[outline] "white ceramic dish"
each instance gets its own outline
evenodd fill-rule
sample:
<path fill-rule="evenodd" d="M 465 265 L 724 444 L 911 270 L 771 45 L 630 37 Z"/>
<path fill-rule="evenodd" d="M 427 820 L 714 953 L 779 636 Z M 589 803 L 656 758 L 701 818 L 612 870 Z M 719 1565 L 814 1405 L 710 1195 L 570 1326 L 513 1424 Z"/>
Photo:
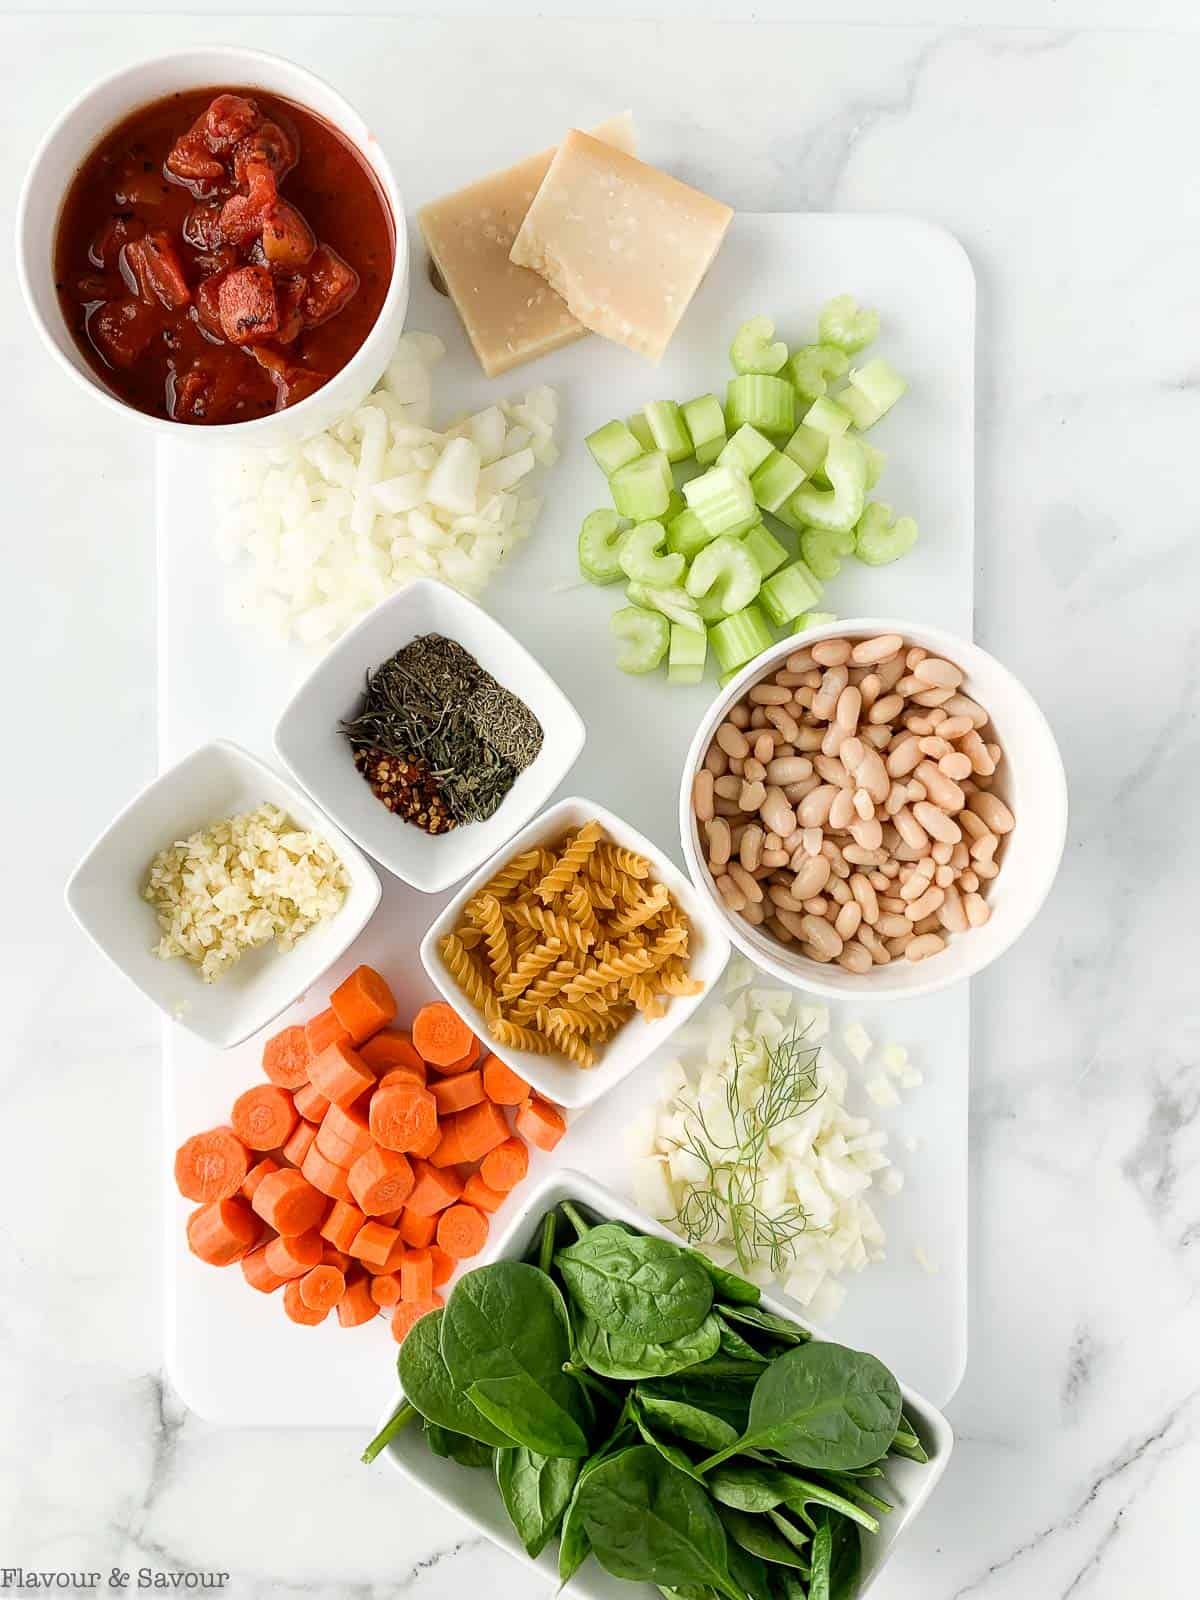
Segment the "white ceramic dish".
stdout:
<path fill-rule="evenodd" d="M 282 96 L 316 113 L 341 131 L 369 164 L 391 209 L 395 236 L 395 257 L 388 292 L 375 324 L 352 359 L 311 397 L 282 412 L 249 422 L 189 428 L 187 432 L 212 444 L 269 444 L 316 434 L 363 400 L 382 374 L 403 325 L 408 302 L 409 264 L 404 202 L 378 138 L 349 103 L 327 83 L 298 65 L 265 52 L 222 45 L 176 51 L 135 63 L 91 87 L 63 112 L 40 143 L 26 176 L 17 205 L 16 248 L 19 279 L 28 309 L 47 347 L 60 366 L 106 406 L 139 426 L 161 435 L 178 434 L 182 425 L 136 411 L 110 390 L 82 355 L 62 316 L 53 282 L 53 252 L 61 203 L 76 170 L 100 138 L 132 111 L 170 94 L 198 88 L 247 87 Z"/>
<path fill-rule="evenodd" d="M 275 749 L 288 768 L 325 812 L 380 863 L 408 884 L 428 893 L 441 892 L 489 859 L 548 799 L 570 771 L 585 743 L 585 727 L 577 711 L 542 666 L 507 630 L 472 601 L 438 581 L 418 578 L 378 605 L 318 663 L 287 706 L 274 730 Z M 358 710 L 367 674 L 416 637 L 432 631 L 460 643 L 504 687 L 522 699 L 543 726 L 543 745 L 536 759 L 518 777 L 497 812 L 490 819 L 432 837 L 388 812 L 358 772 L 339 724 Z"/>
<path fill-rule="evenodd" d="M 576 1109 L 590 1105 L 629 1074 L 688 1019 L 723 970 L 730 952 L 729 942 L 713 907 L 653 844 L 610 811 L 590 800 L 572 797 L 552 806 L 513 838 L 472 877 L 432 924 L 419 947 L 423 965 L 435 984 L 488 1046 L 538 1091 L 559 1106 Z M 689 973 L 705 985 L 701 995 L 673 997 L 663 1017 L 649 1021 L 637 1014 L 609 1041 L 594 1069 L 582 1069 L 565 1059 L 500 1046 L 489 1034 L 487 1021 L 456 984 L 440 955 L 440 941 L 460 922 L 467 902 L 509 858 L 534 845 L 553 845 L 568 832 L 595 817 L 610 840 L 644 855 L 651 863 L 654 877 L 665 885 L 692 925 Z"/>
<path fill-rule="evenodd" d="M 410 1424 L 388 1447 L 384 1455 L 396 1470 L 435 1497 L 549 1583 L 557 1584 L 557 1540 L 535 1562 L 526 1555 L 504 1510 L 492 1474 L 466 1469 L 429 1451 L 420 1430 Z M 896 1509 L 881 1518 L 880 1533 L 862 1537 L 863 1565 L 860 1599 L 870 1590 L 905 1531 L 922 1510 L 948 1464 L 954 1441 L 949 1422 L 928 1401 L 902 1383 L 905 1412 L 915 1425 L 930 1458 L 926 1465 L 898 1458 L 888 1464 L 885 1495 Z M 546 1210 L 564 1200 L 577 1200 L 600 1216 L 628 1224 L 646 1234 L 671 1239 L 673 1234 L 607 1189 L 578 1172 L 563 1169 L 521 1194 L 521 1209 L 488 1250 L 486 1260 L 523 1257 Z M 589 1560 L 570 1581 L 571 1592 L 587 1600 L 628 1600 L 638 1589 L 605 1573 L 594 1560 Z M 764 1308 L 811 1328 L 786 1300 L 765 1290 L 762 1299 Z M 403 1395 L 397 1389 L 379 1423 L 382 1428 Z M 647 1586 L 642 1594 L 655 1593 Z"/>
<path fill-rule="evenodd" d="M 929 994 L 978 973 L 1005 952 L 1035 917 L 1055 880 L 1065 842 L 1068 814 L 1066 775 L 1053 733 L 1035 700 L 1007 668 L 976 645 L 937 628 L 896 620 L 858 617 L 828 624 L 781 642 L 747 665 L 714 701 L 700 723 L 683 765 L 679 804 L 680 837 L 688 869 L 739 949 L 778 979 L 817 993 L 839 998 L 906 997 Z M 770 675 L 794 651 L 828 637 L 860 638 L 895 632 L 960 666 L 966 675 L 963 690 L 987 709 L 1005 758 L 996 789 L 1016 815 L 1016 825 L 1005 843 L 999 875 L 988 885 L 987 899 L 993 914 L 983 927 L 950 937 L 945 950 L 916 964 L 902 959 L 860 975 L 810 960 L 728 910 L 714 886 L 703 857 L 691 802 L 692 779 L 728 709 L 755 683 Z"/>
<path fill-rule="evenodd" d="M 220 740 L 197 749 L 148 785 L 113 821 L 82 860 L 66 886 L 66 902 L 78 922 L 107 957 L 169 1018 L 215 1047 L 231 1048 L 264 1026 L 297 999 L 359 936 L 380 901 L 380 881 L 368 859 L 296 788 L 239 746 Z M 249 952 L 214 984 L 203 984 L 195 967 L 183 959 L 159 960 L 152 951 L 161 934 L 153 910 L 140 894 L 149 863 L 159 849 L 219 819 L 255 808 L 265 800 L 285 809 L 300 826 L 326 836 L 345 866 L 351 884 L 339 913 L 311 929 L 286 954 L 270 946 Z"/>

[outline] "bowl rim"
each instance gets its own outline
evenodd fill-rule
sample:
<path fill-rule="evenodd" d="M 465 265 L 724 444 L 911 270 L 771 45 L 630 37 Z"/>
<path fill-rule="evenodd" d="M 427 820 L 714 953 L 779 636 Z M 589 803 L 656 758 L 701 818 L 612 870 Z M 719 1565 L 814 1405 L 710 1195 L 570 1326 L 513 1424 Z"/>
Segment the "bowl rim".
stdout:
<path fill-rule="evenodd" d="M 195 427 L 139 411 L 125 402 L 94 372 L 85 373 L 62 351 L 36 301 L 27 258 L 29 216 L 39 171 L 51 147 L 68 123 L 95 98 L 150 68 L 200 55 L 225 57 L 232 63 L 293 74 L 336 102 L 349 119 L 367 129 L 368 123 L 340 90 L 307 67 L 280 54 L 250 47 L 212 43 L 198 43 L 141 56 L 89 83 L 53 119 L 37 141 L 22 178 L 14 214 L 14 240 L 18 283 L 28 316 L 59 369 L 110 412 L 161 437 L 179 437 L 181 429 L 215 443 L 234 440 L 251 444 L 261 441 L 279 426 L 279 419 L 314 415 L 317 403 L 333 384 L 356 377 L 373 357 L 372 336 L 403 308 L 408 296 L 409 247 L 404 198 L 383 145 L 374 135 L 369 136 L 376 159 L 371 159 L 362 143 L 343 127 L 339 129 L 374 173 L 391 214 L 394 239 L 393 267 L 385 298 L 375 321 L 351 359 L 319 389 L 287 410 L 247 421 Z"/>
<path fill-rule="evenodd" d="M 569 754 L 553 777 L 543 800 L 535 800 L 525 819 L 508 835 L 509 840 L 535 819 L 551 793 L 569 776 L 586 743 L 587 727 L 580 713 L 552 674 L 502 622 L 477 602 L 442 581 L 424 576 L 413 576 L 359 619 L 310 669 L 277 718 L 272 733 L 272 748 L 296 783 L 325 814 L 371 858 L 409 886 L 427 894 L 439 894 L 477 871 L 485 860 L 507 847 L 507 841 L 456 870 L 414 874 L 377 850 L 356 828 L 343 821 L 290 757 L 284 740 L 286 725 L 297 712 L 313 686 L 357 637 L 379 625 L 380 617 L 431 592 L 472 618 L 474 624 L 494 631 L 503 642 L 509 657 L 544 690 L 557 697 L 568 731 L 562 747 Z"/>
<path fill-rule="evenodd" d="M 63 888 L 64 902 L 74 922 L 115 970 L 136 988 L 168 1020 L 219 1049 L 228 1050 L 240 1045 L 296 1003 L 313 983 L 345 954 L 375 914 L 382 894 L 382 884 L 372 862 L 316 802 L 286 776 L 274 770 L 258 757 L 234 741 L 218 737 L 199 744 L 143 785 L 96 835 L 71 872 Z M 145 987 L 139 978 L 117 958 L 106 939 L 86 920 L 77 898 L 84 873 L 92 867 L 112 833 L 133 816 L 154 791 L 176 780 L 184 768 L 212 757 L 215 753 L 281 787 L 321 817 L 321 824 L 352 877 L 352 885 L 366 889 L 366 898 L 359 920 L 329 960 L 318 971 L 309 971 L 298 981 L 291 997 L 262 1016 L 248 1014 L 249 1021 L 235 1024 L 226 1032 L 213 1034 L 198 1028 L 185 1015 L 178 1015 Z"/>
<path fill-rule="evenodd" d="M 1034 921 L 1054 886 L 1065 848 L 1069 819 L 1069 792 L 1064 764 L 1052 726 L 1031 692 L 1009 667 L 978 643 L 933 624 L 907 619 L 854 616 L 835 620 L 784 638 L 746 664 L 715 698 L 700 719 L 684 759 L 679 790 L 679 833 L 689 877 L 718 913 L 733 944 L 754 963 L 789 985 L 839 1003 L 866 998 L 901 1001 L 930 995 L 969 980 L 1004 955 Z M 1050 842 L 1050 868 L 1030 898 L 1028 908 L 1007 936 L 991 951 L 968 960 L 955 972 L 920 977 L 921 968 L 934 962 L 913 965 L 913 976 L 903 987 L 873 990 L 865 973 L 860 984 L 833 984 L 822 980 L 820 965 L 809 962 L 803 971 L 753 943 L 707 883 L 695 837 L 691 805 L 692 783 L 709 739 L 730 706 L 780 660 L 823 639 L 869 635 L 896 632 L 904 638 L 921 635 L 957 665 L 962 655 L 976 654 L 1007 681 L 1026 716 L 1041 732 L 1052 760 L 1047 786 L 1045 818 L 1038 823 Z"/>

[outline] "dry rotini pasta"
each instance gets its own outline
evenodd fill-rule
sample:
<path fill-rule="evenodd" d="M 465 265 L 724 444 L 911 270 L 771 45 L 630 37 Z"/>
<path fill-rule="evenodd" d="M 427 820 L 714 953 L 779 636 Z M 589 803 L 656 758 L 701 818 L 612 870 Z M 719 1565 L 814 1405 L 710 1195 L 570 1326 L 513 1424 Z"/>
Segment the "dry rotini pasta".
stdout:
<path fill-rule="evenodd" d="M 512 969 L 512 953 L 499 900 L 491 893 L 484 893 L 473 900 L 468 907 L 468 914 L 481 931 L 486 948 L 488 960 L 497 981 L 503 980 Z"/>
<path fill-rule="evenodd" d="M 489 1020 L 498 1014 L 498 1001 L 491 984 L 457 935 L 452 933 L 442 940 L 440 950 L 443 960 L 455 982 L 471 1002 L 477 1006 Z"/>
<path fill-rule="evenodd" d="M 492 877 L 486 887 L 486 892 L 502 900 L 513 894 L 524 881 L 540 864 L 540 851 L 535 847 L 514 857 Z"/>
<path fill-rule="evenodd" d="M 501 1002 L 510 1001 L 518 997 L 543 972 L 554 964 L 562 954 L 564 946 L 556 939 L 537 945 L 519 958 L 513 969 L 497 986 L 497 993 Z"/>
<path fill-rule="evenodd" d="M 525 1050 L 540 1054 L 550 1054 L 555 1047 L 548 1037 L 535 1029 L 521 1026 L 502 1016 L 491 1018 L 489 1025 L 491 1034 L 498 1042 L 511 1048 Z"/>
<path fill-rule="evenodd" d="M 590 929 L 582 925 L 565 912 L 556 911 L 547 906 L 518 902 L 509 909 L 512 921 L 534 929 L 546 938 L 556 938 L 567 947 L 582 951 L 590 947 L 594 941 L 594 935 Z"/>
<path fill-rule="evenodd" d="M 551 868 L 539 881 L 535 892 L 545 905 L 568 891 L 602 838 L 600 824 L 593 820 L 581 827 L 565 844 Z"/>

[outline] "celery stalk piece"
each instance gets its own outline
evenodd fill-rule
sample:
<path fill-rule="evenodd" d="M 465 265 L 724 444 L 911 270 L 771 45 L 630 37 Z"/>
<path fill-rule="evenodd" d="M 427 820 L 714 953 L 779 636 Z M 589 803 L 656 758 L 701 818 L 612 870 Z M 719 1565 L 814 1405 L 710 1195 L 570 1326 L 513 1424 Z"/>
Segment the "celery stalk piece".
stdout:
<path fill-rule="evenodd" d="M 669 463 L 664 453 L 655 451 L 640 456 L 617 470 L 608 481 L 617 511 L 636 523 L 661 516 L 668 510 L 670 492 L 673 485 Z"/>
<path fill-rule="evenodd" d="M 715 589 L 697 598 L 695 602 L 698 616 L 704 624 L 711 625 L 723 619 L 726 613 L 720 602 L 719 592 Z"/>
<path fill-rule="evenodd" d="M 908 383 L 883 358 L 874 358 L 860 368 L 850 370 L 849 385 L 874 411 L 876 421 L 894 406 L 907 390 Z"/>
<path fill-rule="evenodd" d="M 868 566 L 881 566 L 897 560 L 909 551 L 918 540 L 919 530 L 915 519 L 906 516 L 894 520 L 892 506 L 882 502 L 868 502 L 856 527 L 855 555 Z"/>
<path fill-rule="evenodd" d="M 668 681 L 675 683 L 692 684 L 700 682 L 703 676 L 707 652 L 707 636 L 703 628 L 698 632 L 690 628 L 676 624 L 671 627 L 668 660 Z"/>
<path fill-rule="evenodd" d="M 765 510 L 773 513 L 790 497 L 805 479 L 804 470 L 791 458 L 776 450 L 775 449 L 751 475 L 751 487 L 756 503 Z"/>
<path fill-rule="evenodd" d="M 633 674 L 641 674 L 651 671 L 660 664 L 669 646 L 670 629 L 665 616 L 633 606 L 628 606 L 615 612 L 610 619 L 610 631 L 627 646 L 618 654 L 617 665 L 622 671 Z"/>
<path fill-rule="evenodd" d="M 643 447 L 626 424 L 618 419 L 614 419 L 585 437 L 585 444 L 599 467 L 608 476 L 643 453 Z"/>
<path fill-rule="evenodd" d="M 717 459 L 726 439 L 726 429 L 724 413 L 716 394 L 709 393 L 687 402 L 681 408 L 684 421 L 692 440 L 695 459 L 702 468 L 709 465 Z"/>
<path fill-rule="evenodd" d="M 847 533 L 841 533 L 815 528 L 805 528 L 800 536 L 800 554 L 814 576 L 823 582 L 831 581 L 841 570 L 841 558 L 855 553 L 856 536 L 853 530 Z"/>
<path fill-rule="evenodd" d="M 664 452 L 670 462 L 685 460 L 693 454 L 693 445 L 678 404 L 672 400 L 650 402 L 644 408 L 644 415 L 656 447 Z"/>
<path fill-rule="evenodd" d="M 822 593 L 821 586 L 802 560 L 797 560 L 773 574 L 763 585 L 759 599 L 762 608 L 773 623 L 783 626 L 805 611 L 809 610 L 820 600 Z"/>
<path fill-rule="evenodd" d="M 790 433 L 795 427 L 795 391 L 790 383 L 779 377 L 760 374 L 745 374 L 732 379 L 727 386 L 726 415 L 729 428 L 736 429 L 746 422 L 770 436 Z"/>
<path fill-rule="evenodd" d="M 781 542 L 760 522 L 742 537 L 742 544 L 753 556 L 762 577 L 766 578 L 784 564 L 788 559 L 788 552 Z"/>
<path fill-rule="evenodd" d="M 652 586 L 667 587 L 678 583 L 684 574 L 685 558 L 679 553 L 659 554 L 660 548 L 664 545 L 666 536 L 663 524 L 655 519 L 638 524 L 623 535 L 619 544 L 618 557 L 621 568 L 630 579 Z"/>
<path fill-rule="evenodd" d="M 851 425 L 853 419 L 849 412 L 833 399 L 828 397 L 821 397 L 815 401 L 803 418 L 803 425 L 833 438 L 845 433 Z"/>
<path fill-rule="evenodd" d="M 709 630 L 708 636 L 721 674 L 732 674 L 770 647 L 775 641 L 758 605 L 750 604 L 715 624 Z"/>
<path fill-rule="evenodd" d="M 790 518 L 797 518 L 801 524 L 838 533 L 848 533 L 862 516 L 865 497 L 865 460 L 858 442 L 844 435 L 830 440 L 825 466 L 832 488 L 821 490 L 806 482 L 799 487 L 784 508 Z"/>
<path fill-rule="evenodd" d="M 801 422 L 783 447 L 783 453 L 796 462 L 803 470 L 806 476 L 810 478 L 823 466 L 830 436 Z"/>
<path fill-rule="evenodd" d="M 788 359 L 787 344 L 774 340 L 775 326 L 772 320 L 764 316 L 757 316 L 742 324 L 735 335 L 729 353 L 736 374 L 776 374 L 784 367 Z"/>
<path fill-rule="evenodd" d="M 756 516 L 753 494 L 746 474 L 729 467 L 715 466 L 684 485 L 683 492 L 688 506 L 715 537 Z"/>
<path fill-rule="evenodd" d="M 706 468 L 714 464 L 718 459 L 725 442 L 725 437 L 723 433 L 719 438 L 715 438 L 695 448 L 694 459 L 700 468 Z"/>
<path fill-rule="evenodd" d="M 622 576 L 618 547 L 626 525 L 614 510 L 604 508 L 590 513 L 584 518 L 579 535 L 578 554 L 581 573 L 593 583 L 606 584 L 614 581 Z"/>
<path fill-rule="evenodd" d="M 740 610 L 755 598 L 762 584 L 762 574 L 754 555 L 741 540 L 725 535 L 716 539 L 699 552 L 692 563 L 686 579 L 686 592 L 695 599 L 712 594 L 725 614 Z"/>
<path fill-rule="evenodd" d="M 652 434 L 643 412 L 638 412 L 626 418 L 626 424 L 642 448 L 644 452 L 651 452 L 656 448 Z"/>
<path fill-rule="evenodd" d="M 740 538 L 762 522 L 762 516 L 759 507 L 755 505 L 750 515 L 725 531 L 728 537 Z"/>
<path fill-rule="evenodd" d="M 686 507 L 686 503 L 681 492 L 672 486 L 668 496 L 668 504 L 666 510 L 662 515 L 662 520 L 667 523 L 682 513 Z"/>
<path fill-rule="evenodd" d="M 644 609 L 658 612 L 665 616 L 673 623 L 694 631 L 703 631 L 704 625 L 695 601 L 680 587 L 652 587 L 633 580 L 627 585 L 626 596 L 632 604 Z"/>
<path fill-rule="evenodd" d="M 849 414 L 855 427 L 861 432 L 868 430 L 880 419 L 882 412 L 864 395 L 850 385 L 846 385 L 836 396 L 837 405 Z"/>
<path fill-rule="evenodd" d="M 887 457 L 885 453 L 875 448 L 861 438 L 858 442 L 864 456 L 866 469 L 865 478 L 865 488 L 868 492 L 876 486 L 886 465 Z"/>
<path fill-rule="evenodd" d="M 677 552 L 689 561 L 707 544 L 715 537 L 692 511 L 685 509 L 667 523 L 667 549 L 673 552 Z"/>
<path fill-rule="evenodd" d="M 836 347 L 848 355 L 861 351 L 879 335 L 880 319 L 877 309 L 860 308 L 852 295 L 844 294 L 833 298 L 822 308 L 819 318 L 818 335 L 822 343 Z"/>
<path fill-rule="evenodd" d="M 818 344 L 799 348 L 792 356 L 788 364 L 787 375 L 797 394 L 802 398 L 811 401 L 827 393 L 829 380 L 844 377 L 850 364 L 845 352 L 831 345 Z"/>
<path fill-rule="evenodd" d="M 725 445 L 717 458 L 719 465 L 736 467 L 750 477 L 773 452 L 775 446 L 755 428 L 747 424 L 738 428 Z"/>
<path fill-rule="evenodd" d="M 790 631 L 794 633 L 802 633 L 823 626 L 836 620 L 836 614 L 830 612 L 810 611 L 802 614 L 795 619 Z"/>

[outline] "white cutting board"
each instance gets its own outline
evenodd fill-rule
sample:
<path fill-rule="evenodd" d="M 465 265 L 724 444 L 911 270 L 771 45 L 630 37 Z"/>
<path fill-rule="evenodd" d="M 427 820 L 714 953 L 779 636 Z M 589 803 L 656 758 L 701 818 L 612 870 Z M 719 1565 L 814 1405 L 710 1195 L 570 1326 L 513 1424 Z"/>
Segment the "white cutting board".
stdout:
<path fill-rule="evenodd" d="M 969 635 L 972 627 L 974 279 L 966 257 L 951 236 L 919 221 L 887 216 L 741 214 L 659 368 L 599 339 L 588 339 L 502 380 L 483 379 L 449 303 L 430 288 L 417 238 L 409 327 L 441 333 L 449 351 L 435 378 L 435 407 L 442 420 L 544 381 L 560 390 L 562 459 L 547 476 L 542 522 L 485 594 L 484 603 L 539 657 L 573 700 L 588 726 L 587 745 L 565 787 L 612 807 L 681 862 L 675 812 L 683 756 L 716 680 L 686 690 L 616 672 L 607 622 L 621 595 L 579 581 L 574 548 L 581 517 L 606 501 L 605 485 L 581 442 L 587 431 L 652 399 L 722 390 L 731 333 L 748 316 L 765 312 L 791 344 L 811 341 L 820 302 L 847 289 L 884 312 L 879 350 L 910 380 L 910 393 L 870 436 L 890 457 L 878 494 L 921 522 L 921 542 L 895 567 L 871 570 L 851 560 L 827 590 L 826 607 L 839 613 L 907 616 Z M 257 1075 L 261 1040 L 221 1054 L 177 1028 L 166 1027 L 167 1368 L 184 1401 L 209 1420 L 239 1425 L 371 1425 L 391 1391 L 393 1346 L 385 1323 L 347 1332 L 333 1323 L 306 1330 L 287 1321 L 277 1299 L 250 1292 L 237 1271 L 217 1271 L 188 1256 L 183 1236 L 187 1207 L 170 1186 L 170 1154 L 186 1135 L 224 1120 L 233 1099 Z M 969 994 L 964 986 L 930 998 L 836 1013 L 838 1025 L 858 1015 L 878 1042 L 905 1042 L 926 1080 L 896 1111 L 877 1111 L 857 1088 L 856 1101 L 893 1135 L 893 1154 L 908 1176 L 901 1194 L 878 1205 L 889 1236 L 888 1260 L 850 1281 L 847 1302 L 828 1330 L 835 1338 L 872 1349 L 936 1404 L 944 1404 L 960 1381 L 966 1358 Z M 312 660 L 302 649 L 281 649 L 226 618 L 227 571 L 214 554 L 216 496 L 209 456 L 182 433 L 157 455 L 161 756 L 164 767 L 210 737 L 227 736 L 272 760 L 272 725 Z M 283 1024 L 319 1009 L 339 975 L 364 959 L 387 974 L 407 1015 L 434 992 L 418 966 L 417 944 L 444 897 L 424 897 L 384 873 L 380 910 L 354 948 Z M 554 1157 L 628 1193 L 622 1133 L 634 1112 L 656 1094 L 657 1073 L 649 1063 L 574 1124 Z"/>

